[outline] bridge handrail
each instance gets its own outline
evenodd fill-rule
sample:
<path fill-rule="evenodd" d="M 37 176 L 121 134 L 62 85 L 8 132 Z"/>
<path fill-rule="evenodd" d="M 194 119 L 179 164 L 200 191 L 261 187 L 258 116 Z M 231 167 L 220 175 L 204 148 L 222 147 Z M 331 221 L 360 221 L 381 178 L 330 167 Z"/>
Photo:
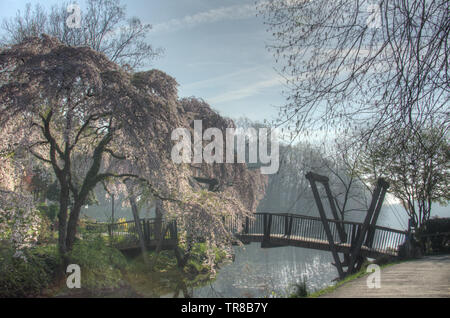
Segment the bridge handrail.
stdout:
<path fill-rule="evenodd" d="M 128 220 L 126 221 L 110 223 L 112 222 L 97 222 L 85 221 L 84 223 L 88 225 L 119 225 L 133 223 L 134 225 L 135 221 L 133 220 Z M 170 218 L 164 218 L 160 219 L 152 218 L 141 218 L 138 220 L 143 221 L 141 220 L 150 221 L 150 223 L 165 222 L 169 222 L 174 220 L 176 219 Z"/>
<path fill-rule="evenodd" d="M 289 213 L 282 213 L 258 212 L 246 217 L 238 217 L 228 216 L 223 218 L 224 226 L 230 231 L 239 236 L 246 235 L 264 235 L 263 240 L 270 240 L 271 236 L 284 235 L 288 240 L 292 237 L 300 237 L 307 241 L 319 240 L 326 241 L 327 239 L 321 218 L 319 217 Z M 376 225 L 371 227 L 364 240 L 364 246 L 374 250 L 387 252 L 392 251 L 394 254 L 398 249 L 399 245 L 403 243 L 407 235 L 407 231 L 398 230 Z M 146 241 L 158 239 L 156 233 L 161 233 L 162 225 L 166 230 L 163 240 L 172 239 L 177 239 L 176 219 L 172 218 L 154 219 L 156 218 L 144 218 L 139 220 Z M 358 236 L 363 224 L 358 222 L 352 221 L 328 219 L 331 227 L 331 233 L 334 238 L 336 244 L 348 244 L 352 245 Z M 120 241 L 124 239 L 138 241 L 138 235 L 135 220 L 114 223 L 100 222 L 95 223 L 85 222 L 95 226 L 101 226 L 103 231 L 108 231 L 112 242 Z M 345 231 L 345 237 L 339 236 L 337 224 L 341 224 Z M 121 229 L 125 224 L 129 225 Z M 169 233 L 166 231 L 170 229 Z"/>
<path fill-rule="evenodd" d="M 383 230 L 395 233 L 402 234 L 406 234 L 404 235 L 408 234 L 408 231 L 395 229 L 382 226 L 376 225 L 375 224 L 375 229 L 379 230 Z"/>
<path fill-rule="evenodd" d="M 321 218 L 319 217 L 305 215 L 290 213 L 283 213 L 261 212 L 257 212 L 252 215 L 258 216 L 256 215 L 265 215 L 263 214 L 278 216 L 286 216 L 295 218 L 308 219 L 317 221 L 321 221 Z M 116 222 L 112 223 L 106 222 L 85 222 L 86 224 L 93 225 L 119 225 L 133 223 L 134 225 L 135 220 L 127 220 L 129 221 Z M 345 220 L 341 220 L 327 219 L 328 222 L 345 224 L 361 226 L 363 224 L 360 222 Z M 379 230 L 383 230 L 397 233 L 402 234 L 407 234 L 407 231 L 395 229 L 379 225 L 375 225 L 375 229 Z M 169 222 L 174 220 L 170 218 L 164 218 L 160 220 L 153 218 L 141 218 L 140 221 L 144 220 L 150 223 L 150 224 L 160 222 Z"/>
<path fill-rule="evenodd" d="M 134 245 L 138 246 L 139 238 L 138 230 L 136 228 L 136 224 L 134 220 L 127 220 L 129 221 L 115 222 L 114 223 L 108 222 L 84 222 L 88 226 L 92 226 L 100 229 L 102 233 L 107 233 L 109 236 L 111 245 L 117 247 L 127 247 Z M 139 226 L 141 227 L 144 238 L 146 244 L 159 240 L 160 235 L 163 235 L 162 241 L 172 241 L 177 240 L 177 232 L 176 219 L 172 218 L 164 218 L 160 219 L 152 218 L 141 218 L 139 221 Z"/>
<path fill-rule="evenodd" d="M 252 215 L 258 216 L 256 215 L 272 214 L 270 215 L 281 216 L 285 216 L 304 219 L 308 219 L 317 221 L 321 221 L 321 219 L 322 218 L 313 216 L 305 215 L 290 213 L 282 213 L 262 212 L 257 212 Z M 344 224 L 361 226 L 363 224 L 360 222 L 345 220 L 343 220 L 327 219 L 328 222 L 335 223 L 339 223 Z M 393 232 L 401 234 L 407 234 L 407 231 L 395 229 L 378 225 L 375 225 L 375 229 L 380 230 L 384 230 Z"/>

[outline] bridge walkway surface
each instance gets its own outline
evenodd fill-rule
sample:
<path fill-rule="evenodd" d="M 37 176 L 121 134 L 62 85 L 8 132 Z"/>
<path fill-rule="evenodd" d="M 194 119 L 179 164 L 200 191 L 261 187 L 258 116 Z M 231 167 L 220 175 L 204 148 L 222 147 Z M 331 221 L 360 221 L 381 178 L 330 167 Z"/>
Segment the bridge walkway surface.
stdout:
<path fill-rule="evenodd" d="M 405 298 L 409 297 L 424 298 L 450 298 L 450 255 L 440 255 L 436 256 L 427 256 L 420 259 L 408 261 L 382 268 L 380 274 L 380 288 L 368 288 L 367 283 L 368 276 L 359 278 L 344 284 L 331 292 L 320 297 L 323 298 Z"/>

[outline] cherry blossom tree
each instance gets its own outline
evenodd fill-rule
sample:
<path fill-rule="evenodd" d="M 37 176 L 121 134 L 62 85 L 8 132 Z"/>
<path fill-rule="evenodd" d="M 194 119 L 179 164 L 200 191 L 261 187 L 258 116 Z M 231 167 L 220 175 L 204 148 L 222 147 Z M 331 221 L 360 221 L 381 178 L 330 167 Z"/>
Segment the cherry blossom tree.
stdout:
<path fill-rule="evenodd" d="M 96 185 L 102 182 L 109 186 L 131 179 L 135 186 L 132 195 L 138 195 L 138 191 L 147 191 L 163 202 L 163 208 L 167 216 L 178 218 L 182 235 L 190 242 L 204 240 L 211 246 L 229 246 L 231 236 L 222 222 L 224 216 L 244 217 L 254 211 L 264 189 L 265 179 L 259 172 L 247 170 L 245 164 L 203 164 L 199 167 L 173 163 L 170 156 L 173 143 L 170 137 L 173 130 L 178 127 L 192 127 L 193 119 L 205 119 L 205 128 L 212 126 L 222 129 L 231 124 L 212 111 L 208 105 L 196 99 L 178 100 L 175 79 L 158 70 L 136 73 L 129 73 L 108 59 L 105 55 L 84 47 L 68 47 L 54 38 L 44 35 L 4 49 L 0 53 L 0 126 L 12 143 L 12 153 L 24 152 L 30 154 L 52 169 L 59 183 L 59 246 L 62 253 L 72 249 L 81 208 Z M 193 178 L 193 170 L 200 171 L 207 178 L 217 178 L 220 182 L 219 192 L 204 192 Z M 73 196 L 73 203 L 69 213 L 69 196 Z M 19 143 L 14 141 L 16 136 L 23 136 Z M 116 185 L 116 189 L 127 189 Z"/>

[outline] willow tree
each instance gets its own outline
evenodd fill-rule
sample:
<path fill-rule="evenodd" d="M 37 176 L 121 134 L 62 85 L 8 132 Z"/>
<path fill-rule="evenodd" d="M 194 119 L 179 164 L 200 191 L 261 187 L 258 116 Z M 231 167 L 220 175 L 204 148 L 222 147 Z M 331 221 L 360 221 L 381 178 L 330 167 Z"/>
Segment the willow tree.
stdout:
<path fill-rule="evenodd" d="M 375 2 L 367 0 L 317 0 L 313 1 L 295 0 L 272 0 L 261 2 L 260 9 L 274 40 L 268 45 L 280 65 L 280 71 L 286 78 L 288 103 L 280 109 L 279 124 L 285 124 L 293 131 L 299 133 L 319 129 L 337 128 L 346 131 L 358 126 L 366 128 L 366 138 L 388 130 L 394 134 L 406 127 L 412 128 L 433 119 L 444 125 L 448 122 L 449 81 L 448 76 L 450 18 L 449 2 L 445 0 L 383 0 Z"/>
<path fill-rule="evenodd" d="M 152 196 L 161 200 L 168 215 L 192 220 L 184 222 L 186 235 L 200 240 L 200 235 L 212 245 L 230 243 L 230 234 L 221 221 L 224 214 L 241 216 L 249 214 L 258 198 L 258 191 L 248 191 L 252 184 L 261 179 L 260 174 L 247 172 L 243 165 L 230 166 L 225 169 L 216 165 L 205 167 L 204 172 L 212 177 L 215 171 L 223 176 L 222 183 L 227 183 L 230 178 L 240 178 L 233 187 L 214 193 L 206 193 L 192 184 L 192 168 L 186 164 L 174 164 L 171 159 L 171 132 L 178 127 L 189 127 L 197 113 L 207 114 L 193 102 L 190 109 L 178 100 L 175 80 L 161 71 L 155 70 L 139 73 L 129 73 L 111 61 L 103 54 L 86 47 L 68 47 L 55 38 L 43 35 L 3 49 L 0 53 L 0 125 L 3 139 L 8 141 L 10 156 L 26 152 L 52 168 L 60 186 L 59 195 L 59 248 L 64 253 L 73 247 L 80 211 L 90 193 L 99 182 L 117 184 L 117 180 L 131 182 L 131 186 L 151 192 Z M 73 203 L 69 213 L 69 196 L 73 196 Z M 213 116 L 216 122 L 221 116 Z"/>

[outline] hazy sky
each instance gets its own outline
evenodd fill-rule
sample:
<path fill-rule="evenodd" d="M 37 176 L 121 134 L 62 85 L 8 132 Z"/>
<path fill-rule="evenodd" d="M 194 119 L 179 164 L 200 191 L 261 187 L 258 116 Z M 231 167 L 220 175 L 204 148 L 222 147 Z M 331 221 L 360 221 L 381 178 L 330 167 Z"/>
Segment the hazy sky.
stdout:
<path fill-rule="evenodd" d="M 127 7 L 128 16 L 138 16 L 143 22 L 152 24 L 154 29 L 149 35 L 149 42 L 155 46 L 165 48 L 165 55 L 146 68 L 158 68 L 176 78 L 180 85 L 179 96 L 194 96 L 203 98 L 223 115 L 235 118 L 243 116 L 260 121 L 276 117 L 278 113 L 276 107 L 282 105 L 285 100 L 282 96 L 283 82 L 274 69 L 276 65 L 273 57 L 264 46 L 272 39 L 266 31 L 261 18 L 256 16 L 257 12 L 254 0 L 121 0 Z M 61 1 L 51 0 L 0 0 L 0 19 L 14 17 L 18 9 L 23 9 L 28 2 L 34 5 L 38 3 L 47 8 Z M 434 213 L 443 216 L 450 216 L 450 208 L 434 206 Z M 83 7 L 84 0 L 77 1 Z"/>
<path fill-rule="evenodd" d="M 179 96 L 194 96 L 203 98 L 223 115 L 236 118 L 243 116 L 256 120 L 270 119 L 278 115 L 276 107 L 282 105 L 284 100 L 282 96 L 283 82 L 274 69 L 275 65 L 274 58 L 264 45 L 271 39 L 263 24 L 262 18 L 256 16 L 257 12 L 255 0 L 121 0 L 127 7 L 127 11 L 130 16 L 138 16 L 143 22 L 152 24 L 154 29 L 149 35 L 149 42 L 155 46 L 164 48 L 164 55 L 147 68 L 158 68 L 176 78 L 180 85 Z M 59 1 L 29 0 L 0 0 L 0 18 L 12 17 L 29 2 L 33 4 L 38 3 L 45 7 L 49 7 Z M 83 6 L 84 1 L 77 1 Z"/>

